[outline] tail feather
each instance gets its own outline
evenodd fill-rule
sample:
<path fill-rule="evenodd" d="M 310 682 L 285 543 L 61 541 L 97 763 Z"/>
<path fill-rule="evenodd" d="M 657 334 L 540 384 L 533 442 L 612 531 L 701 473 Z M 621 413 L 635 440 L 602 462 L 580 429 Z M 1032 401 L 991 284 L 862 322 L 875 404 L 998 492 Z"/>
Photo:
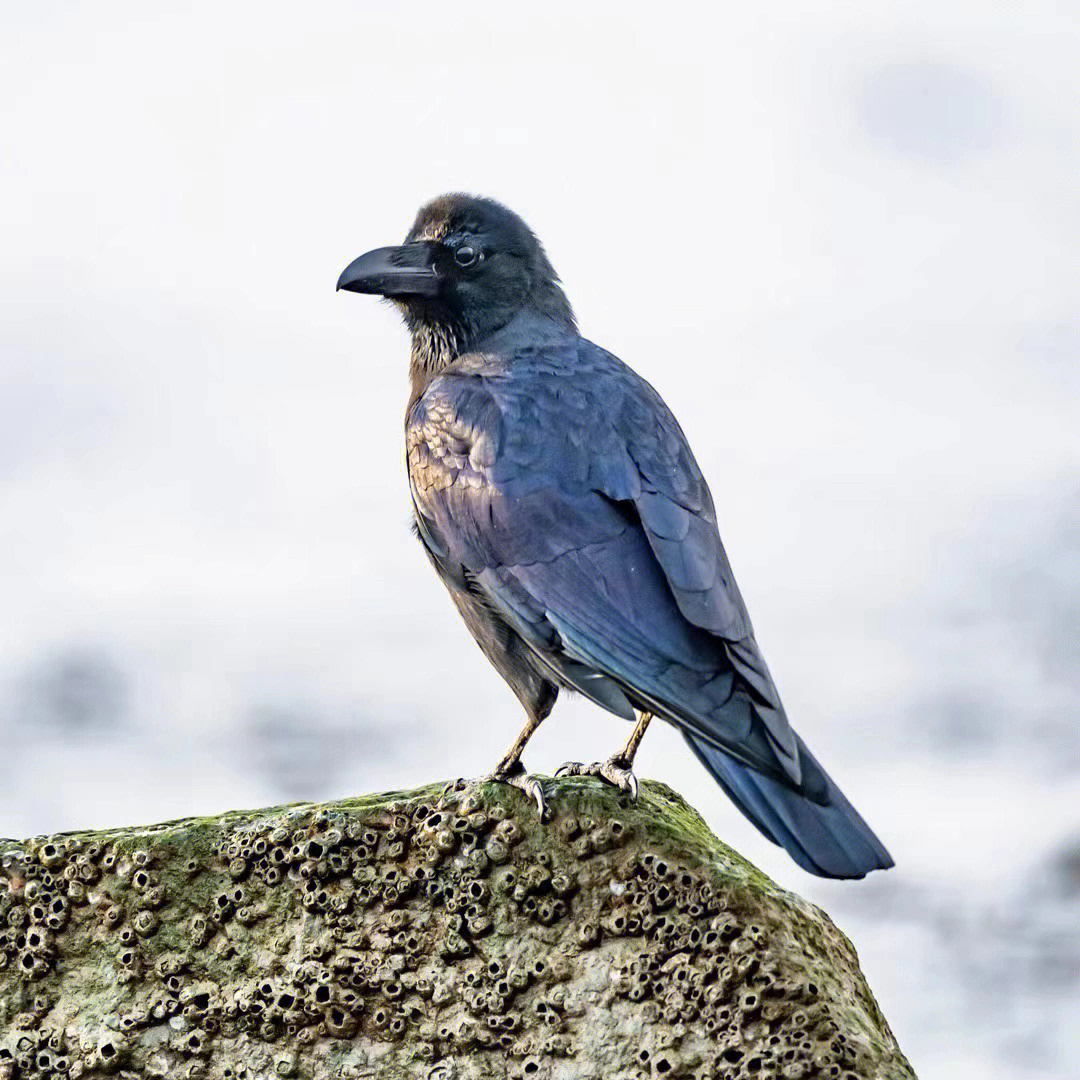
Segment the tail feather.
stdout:
<path fill-rule="evenodd" d="M 821 767 L 800 739 L 798 749 L 804 775 L 827 790 L 825 803 L 810 800 L 795 787 L 754 770 L 688 733 L 685 737 L 694 753 L 746 817 L 769 839 L 785 849 L 799 866 L 815 875 L 831 878 L 861 878 L 874 869 L 884 869 L 895 865 L 889 853 Z"/>

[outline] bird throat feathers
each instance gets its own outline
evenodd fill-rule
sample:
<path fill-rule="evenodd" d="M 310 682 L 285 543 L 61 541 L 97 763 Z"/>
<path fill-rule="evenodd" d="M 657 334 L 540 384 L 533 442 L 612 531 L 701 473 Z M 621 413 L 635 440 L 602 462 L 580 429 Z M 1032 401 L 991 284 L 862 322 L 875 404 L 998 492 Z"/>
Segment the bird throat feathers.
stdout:
<path fill-rule="evenodd" d="M 430 310 L 420 312 L 416 310 L 417 305 L 411 301 L 395 301 L 395 305 L 401 309 L 411 336 L 410 371 L 411 390 L 410 405 L 419 399 L 430 382 L 467 348 L 468 336 L 466 329 L 450 318 L 431 318 Z"/>
<path fill-rule="evenodd" d="M 411 384 L 410 407 L 423 393 L 429 384 L 459 356 L 476 348 L 505 325 L 503 319 L 480 326 L 470 326 L 446 304 L 411 297 L 392 300 L 401 313 L 411 336 L 410 375 Z M 576 332 L 576 323 L 572 310 L 556 280 L 547 279 L 507 321 L 526 311 L 565 329 Z"/>

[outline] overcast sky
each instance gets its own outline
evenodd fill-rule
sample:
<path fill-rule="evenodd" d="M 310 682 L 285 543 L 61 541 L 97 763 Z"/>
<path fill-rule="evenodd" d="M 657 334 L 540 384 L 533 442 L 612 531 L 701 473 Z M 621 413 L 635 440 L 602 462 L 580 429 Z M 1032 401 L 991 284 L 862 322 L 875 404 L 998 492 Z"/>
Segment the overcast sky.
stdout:
<path fill-rule="evenodd" d="M 898 858 L 884 882 L 834 888 L 808 879 L 732 810 L 670 730 L 651 730 L 638 763 L 688 795 L 716 830 L 780 881 L 824 903 L 853 935 L 885 1011 L 922 1076 L 1064 1077 L 1080 1046 L 1064 1017 L 1080 1003 L 1079 983 L 1039 1006 L 1043 1045 L 1024 1043 L 1035 989 L 990 1016 L 971 989 L 990 976 L 950 960 L 940 929 L 952 917 L 992 925 L 1080 834 L 1080 199 L 1080 19 L 1067 4 L 822 3 L 653 5 L 273 4 L 189 5 L 35 3 L 8 9 L 0 52 L 0 738 L 0 835 L 150 820 L 298 797 L 324 797 L 487 771 L 519 729 L 519 707 L 464 631 L 409 531 L 401 435 L 408 343 L 392 308 L 333 290 L 340 269 L 363 250 L 400 240 L 421 203 L 448 189 L 493 195 L 522 214 L 544 241 L 586 333 L 653 381 L 681 420 L 713 489 L 725 543 L 792 721 Z M 549 772 L 566 758 L 607 757 L 626 735 L 620 721 L 567 701 L 532 741 L 526 763 Z"/>

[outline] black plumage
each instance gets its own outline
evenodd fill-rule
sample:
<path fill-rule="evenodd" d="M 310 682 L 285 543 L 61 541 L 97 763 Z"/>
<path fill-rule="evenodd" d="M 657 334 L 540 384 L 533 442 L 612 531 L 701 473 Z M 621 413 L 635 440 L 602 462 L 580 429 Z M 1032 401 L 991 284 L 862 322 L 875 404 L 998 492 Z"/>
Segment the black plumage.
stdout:
<path fill-rule="evenodd" d="M 389 296 L 400 306 L 412 335 L 412 388 L 406 420 L 408 470 L 418 535 L 474 638 L 526 708 L 530 722 L 493 775 L 530 791 L 544 810 L 542 789 L 520 764 L 520 752 L 531 731 L 552 709 L 560 687 L 577 691 L 631 722 L 637 709 L 644 715 L 626 749 L 603 766 L 578 767 L 636 791 L 629 767 L 649 715 L 658 715 L 679 727 L 696 755 L 748 818 L 810 873 L 853 878 L 893 864 L 887 852 L 790 727 L 721 544 L 711 495 L 678 423 L 655 390 L 620 360 L 582 337 L 543 248 L 520 218 L 491 200 L 454 195 L 439 199 L 422 209 L 404 245 L 362 255 L 343 272 L 338 287 Z"/>

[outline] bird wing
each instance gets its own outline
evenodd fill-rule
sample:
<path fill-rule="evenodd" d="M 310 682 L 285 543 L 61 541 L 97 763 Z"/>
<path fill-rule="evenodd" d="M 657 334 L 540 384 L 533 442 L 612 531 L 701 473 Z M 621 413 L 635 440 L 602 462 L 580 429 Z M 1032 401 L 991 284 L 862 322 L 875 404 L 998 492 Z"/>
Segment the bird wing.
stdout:
<path fill-rule="evenodd" d="M 583 342 L 573 365 L 527 365 L 524 360 L 495 374 L 446 373 L 433 380 L 410 414 L 407 435 L 410 482 L 421 536 L 447 576 L 469 582 L 561 679 L 613 711 L 630 715 L 629 701 L 655 710 L 697 737 L 765 773 L 798 785 L 801 775 L 795 739 L 757 647 L 715 525 L 711 497 L 680 428 L 655 391 L 615 358 Z"/>
<path fill-rule="evenodd" d="M 789 776 L 798 784 L 802 778 L 797 738 L 789 724 L 778 692 L 754 636 L 751 622 L 720 537 L 711 493 L 680 425 L 656 390 L 622 362 L 585 341 L 581 346 L 601 354 L 622 392 L 614 425 L 638 471 L 642 490 L 633 501 L 643 529 L 681 613 L 691 623 L 717 637 L 757 715 L 772 740 Z"/>

